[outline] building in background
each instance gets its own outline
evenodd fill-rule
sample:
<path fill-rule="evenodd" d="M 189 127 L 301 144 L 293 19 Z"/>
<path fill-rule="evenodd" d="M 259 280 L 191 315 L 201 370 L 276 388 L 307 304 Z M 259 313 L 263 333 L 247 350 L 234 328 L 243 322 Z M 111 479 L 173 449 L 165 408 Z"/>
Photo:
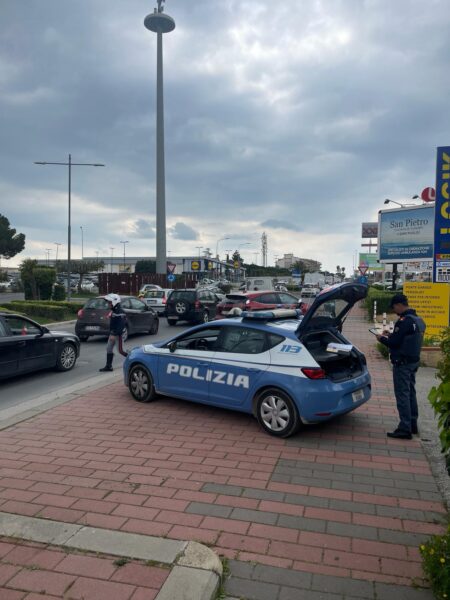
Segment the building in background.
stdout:
<path fill-rule="evenodd" d="M 292 253 L 290 254 L 284 254 L 283 258 L 276 260 L 275 266 L 279 268 L 283 268 L 290 269 L 298 262 L 302 262 L 310 269 L 314 271 L 319 271 L 321 268 L 321 263 L 312 259 L 302 258 L 297 257 Z"/>

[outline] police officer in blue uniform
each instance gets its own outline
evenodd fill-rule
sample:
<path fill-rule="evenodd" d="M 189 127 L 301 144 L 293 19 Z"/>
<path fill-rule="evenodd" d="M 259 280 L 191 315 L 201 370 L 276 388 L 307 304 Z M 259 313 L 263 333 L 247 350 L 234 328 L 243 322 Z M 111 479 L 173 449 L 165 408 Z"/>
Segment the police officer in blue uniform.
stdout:
<path fill-rule="evenodd" d="M 123 348 L 122 339 L 122 335 L 126 325 L 126 314 L 120 304 L 121 300 L 120 296 L 112 293 L 105 296 L 105 298 L 111 310 L 110 325 L 110 331 L 107 346 L 107 358 L 105 367 L 98 370 L 102 372 L 113 371 L 112 362 L 113 362 L 114 352 L 113 352 L 116 341 L 118 342 L 118 347 L 119 353 L 126 357 L 128 353 Z"/>
<path fill-rule="evenodd" d="M 420 362 L 420 353 L 424 334 L 426 327 L 424 322 L 408 304 L 408 298 L 403 294 L 396 294 L 391 298 L 390 306 L 399 317 L 391 334 L 384 332 L 376 338 L 389 348 L 390 358 L 393 365 L 393 381 L 396 400 L 400 421 L 398 427 L 392 432 L 387 433 L 387 437 L 401 439 L 411 439 L 413 434 L 418 434 L 418 409 L 415 385 L 416 375 Z"/>

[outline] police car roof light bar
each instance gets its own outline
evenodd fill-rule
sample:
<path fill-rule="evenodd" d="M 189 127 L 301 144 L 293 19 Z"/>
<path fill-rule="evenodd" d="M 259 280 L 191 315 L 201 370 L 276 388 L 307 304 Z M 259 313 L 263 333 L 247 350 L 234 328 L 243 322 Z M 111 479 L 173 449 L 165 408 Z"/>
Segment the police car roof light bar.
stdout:
<path fill-rule="evenodd" d="M 299 309 L 275 309 L 268 311 L 243 311 L 241 315 L 243 319 L 254 320 L 271 320 L 287 318 L 297 318 L 303 315 Z"/>

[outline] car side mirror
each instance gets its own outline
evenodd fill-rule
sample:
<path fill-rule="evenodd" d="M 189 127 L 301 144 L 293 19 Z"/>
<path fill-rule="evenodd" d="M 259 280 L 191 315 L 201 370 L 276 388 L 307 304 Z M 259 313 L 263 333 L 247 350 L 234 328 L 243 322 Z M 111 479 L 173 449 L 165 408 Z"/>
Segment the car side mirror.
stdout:
<path fill-rule="evenodd" d="M 168 347 L 171 353 L 175 352 L 177 346 L 177 342 L 174 340 L 175 341 L 171 341 L 168 345 Z"/>
<path fill-rule="evenodd" d="M 47 327 L 43 326 L 40 327 L 40 331 L 37 335 L 37 337 L 40 337 L 47 333 L 49 333 L 49 329 Z"/>

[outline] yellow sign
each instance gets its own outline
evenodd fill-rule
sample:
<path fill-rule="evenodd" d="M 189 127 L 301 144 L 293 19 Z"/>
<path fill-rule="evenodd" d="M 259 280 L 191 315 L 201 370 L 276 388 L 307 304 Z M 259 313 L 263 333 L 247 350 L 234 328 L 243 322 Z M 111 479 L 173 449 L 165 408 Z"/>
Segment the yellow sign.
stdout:
<path fill-rule="evenodd" d="M 240 265 L 239 261 L 234 261 L 234 268 L 239 268 L 240 266 Z"/>
<path fill-rule="evenodd" d="M 423 318 L 426 324 L 427 328 L 425 335 L 429 337 L 439 335 L 444 328 L 449 326 L 450 312 L 450 284 L 406 282 L 403 290 L 408 299 L 409 306 L 417 311 L 417 314 Z"/>
<path fill-rule="evenodd" d="M 191 264 L 191 269 L 194 271 L 200 270 L 200 265 L 199 261 L 192 261 Z"/>

